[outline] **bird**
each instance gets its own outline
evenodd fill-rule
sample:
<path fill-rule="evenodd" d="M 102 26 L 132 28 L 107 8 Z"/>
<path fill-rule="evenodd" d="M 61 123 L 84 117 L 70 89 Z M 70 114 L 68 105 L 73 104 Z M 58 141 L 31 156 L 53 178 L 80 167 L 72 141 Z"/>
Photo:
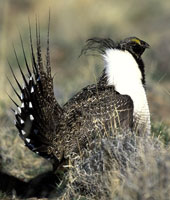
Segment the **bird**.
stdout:
<path fill-rule="evenodd" d="M 34 47 L 31 28 L 29 25 L 29 36 L 31 53 L 32 65 L 28 63 L 22 38 L 20 34 L 22 52 L 27 72 L 24 74 L 14 47 L 14 51 L 20 72 L 24 83 L 23 87 L 16 76 L 10 63 L 9 65 L 12 73 L 17 85 L 17 88 L 9 81 L 20 103 L 10 97 L 15 105 L 15 109 L 12 109 L 15 116 L 15 125 L 19 132 L 20 136 L 28 148 L 35 153 L 51 161 L 58 167 L 76 155 L 83 155 L 83 151 L 88 148 L 94 139 L 100 135 L 103 137 L 112 132 L 116 132 L 120 128 L 125 130 L 130 129 L 140 134 L 150 134 L 150 113 L 145 88 L 145 70 L 144 63 L 141 57 L 145 50 L 150 47 L 148 43 L 136 37 L 129 37 L 120 41 L 116 42 L 109 38 L 100 38 L 96 37 L 88 39 L 80 54 L 85 55 L 90 51 L 99 53 L 103 61 L 104 68 L 96 84 L 92 84 L 85 87 L 72 97 L 62 106 L 57 101 L 54 94 L 53 78 L 51 74 L 49 31 L 49 26 L 48 29 L 46 55 L 44 64 L 41 47 L 40 33 L 36 23 L 36 47 Z"/>

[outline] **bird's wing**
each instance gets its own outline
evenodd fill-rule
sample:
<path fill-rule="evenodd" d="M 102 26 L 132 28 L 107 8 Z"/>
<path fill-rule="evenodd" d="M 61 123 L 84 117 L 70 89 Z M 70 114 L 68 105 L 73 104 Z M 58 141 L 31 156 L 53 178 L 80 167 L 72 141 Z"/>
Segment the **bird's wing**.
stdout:
<path fill-rule="evenodd" d="M 53 89 L 53 79 L 51 76 L 51 71 L 49 49 L 49 28 L 48 31 L 47 47 L 46 60 L 45 68 L 42 59 L 41 53 L 40 36 L 40 32 L 38 31 L 38 27 L 36 27 L 36 36 L 37 48 L 36 46 L 37 55 L 34 54 L 33 44 L 32 40 L 31 27 L 30 30 L 30 43 L 31 49 L 32 67 L 28 64 L 23 44 L 22 37 L 21 38 L 21 44 L 22 48 L 28 75 L 28 78 L 23 72 L 20 65 L 15 49 L 14 51 L 20 72 L 24 82 L 24 86 L 22 88 L 13 71 L 12 66 L 10 66 L 13 76 L 16 82 L 21 93 L 20 96 L 17 91 L 10 81 L 9 81 L 15 93 L 18 97 L 21 103 L 21 106 L 17 103 L 11 98 L 18 110 L 14 110 L 15 114 L 16 122 L 16 126 L 19 131 L 21 138 L 24 140 L 25 144 L 29 149 L 46 158 L 51 158 L 52 156 L 50 150 L 53 137 L 54 139 L 54 134 L 56 134 L 56 127 L 60 118 L 62 114 L 62 109 L 55 99 Z"/>
<path fill-rule="evenodd" d="M 125 95 L 120 95 L 119 93 L 115 92 L 114 88 L 110 86 L 106 87 L 97 88 L 96 85 L 92 85 L 85 88 L 71 99 L 63 106 L 64 112 L 64 118 L 65 122 L 64 127 L 64 134 L 60 135 L 62 140 L 65 144 L 63 151 L 66 157 L 72 152 L 77 152 L 89 142 L 98 134 L 109 134 L 110 131 L 115 130 L 119 128 L 131 128 L 133 124 L 133 102 L 129 96 Z M 62 148 L 58 151 L 62 152 Z"/>

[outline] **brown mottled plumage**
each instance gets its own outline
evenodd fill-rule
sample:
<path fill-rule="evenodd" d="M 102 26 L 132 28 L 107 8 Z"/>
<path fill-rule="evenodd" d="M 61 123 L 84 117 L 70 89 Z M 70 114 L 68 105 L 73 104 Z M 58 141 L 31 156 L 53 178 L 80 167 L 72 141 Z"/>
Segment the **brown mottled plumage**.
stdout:
<path fill-rule="evenodd" d="M 56 137 L 53 143 L 55 147 L 54 148 L 55 152 L 57 150 L 56 154 L 57 158 L 61 158 L 61 156 L 67 157 L 73 152 L 81 152 L 85 146 L 92 142 L 92 141 L 96 136 L 97 134 L 101 134 L 106 135 L 117 127 L 125 128 L 132 127 L 132 123 L 133 115 L 132 117 L 133 109 L 133 104 L 130 98 L 126 95 L 121 95 L 114 91 L 114 89 L 112 86 L 104 87 L 99 87 L 94 84 L 86 87 L 76 95 L 67 102 L 63 107 L 63 114 L 61 118 Z M 60 146 L 57 141 L 62 141 Z"/>
<path fill-rule="evenodd" d="M 17 56 L 16 51 L 15 53 L 19 68 L 24 81 L 24 87 L 22 88 L 15 75 L 11 66 L 11 70 L 14 77 L 21 92 L 21 97 L 12 85 L 14 91 L 21 102 L 21 107 L 11 98 L 17 107 L 15 112 L 16 122 L 16 126 L 20 133 L 20 137 L 24 140 L 25 144 L 29 149 L 43 157 L 54 160 L 56 161 L 57 165 L 77 153 L 82 154 L 84 149 L 91 143 L 96 136 L 108 134 L 114 130 L 115 132 L 119 128 L 128 129 L 128 128 L 132 129 L 134 125 L 133 116 L 133 100 L 127 95 L 122 95 L 116 91 L 114 85 L 108 85 L 105 69 L 97 84 L 90 85 L 82 89 L 79 93 L 74 96 L 61 108 L 55 98 L 53 88 L 53 80 L 51 74 L 49 46 L 49 28 L 48 30 L 46 66 L 43 66 L 42 58 L 41 54 L 40 35 L 38 28 L 36 28 L 37 55 L 35 55 L 32 41 L 31 28 L 30 29 L 30 43 L 32 55 L 32 71 L 27 61 L 21 37 L 21 44 L 29 78 L 28 80 L 22 71 Z M 88 49 L 100 51 L 100 53 L 104 53 L 107 48 L 126 50 L 124 43 L 129 44 L 126 39 L 119 43 L 115 43 L 110 39 L 93 38 L 87 41 L 87 44 L 81 53 L 85 53 Z M 142 60 L 138 56 L 147 48 L 146 45 L 141 46 L 137 48 L 132 48 L 134 54 L 134 58 L 137 60 L 143 74 L 142 82 L 145 83 L 144 76 L 144 68 Z M 134 42 L 133 45 L 138 43 Z M 129 41 L 133 41 L 130 38 Z"/>

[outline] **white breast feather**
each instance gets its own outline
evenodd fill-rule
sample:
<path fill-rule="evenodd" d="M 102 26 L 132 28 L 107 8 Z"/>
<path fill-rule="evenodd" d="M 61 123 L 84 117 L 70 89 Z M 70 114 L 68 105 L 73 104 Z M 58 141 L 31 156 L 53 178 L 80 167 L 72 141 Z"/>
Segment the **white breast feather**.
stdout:
<path fill-rule="evenodd" d="M 137 63 L 133 56 L 127 51 L 124 51 L 116 49 L 107 49 L 105 55 L 103 55 L 105 63 L 106 73 L 108 80 L 108 85 L 114 85 L 116 91 L 123 95 L 129 95 L 133 101 L 134 107 L 134 116 L 139 118 L 140 116 L 140 122 L 138 123 L 146 123 L 146 128 L 149 130 L 146 132 L 150 132 L 150 114 L 147 100 L 145 90 L 142 83 L 142 75 Z"/>

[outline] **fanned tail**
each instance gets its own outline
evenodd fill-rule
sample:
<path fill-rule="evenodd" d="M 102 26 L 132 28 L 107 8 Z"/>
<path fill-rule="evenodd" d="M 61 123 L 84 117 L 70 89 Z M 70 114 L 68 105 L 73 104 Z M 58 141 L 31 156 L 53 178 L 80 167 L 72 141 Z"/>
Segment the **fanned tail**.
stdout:
<path fill-rule="evenodd" d="M 14 110 L 16 120 L 15 124 L 20 134 L 20 137 L 24 140 L 25 144 L 29 149 L 43 157 L 50 159 L 54 157 L 51 149 L 53 139 L 56 133 L 56 129 L 60 118 L 62 114 L 62 109 L 55 99 L 53 88 L 53 79 L 51 75 L 50 57 L 49 48 L 49 40 L 50 18 L 49 14 L 49 20 L 47 42 L 46 62 L 44 67 L 41 53 L 40 30 L 36 19 L 36 45 L 37 55 L 35 55 L 34 50 L 30 23 L 29 22 L 30 42 L 32 63 L 32 67 L 30 67 L 27 60 L 21 35 L 20 34 L 21 45 L 27 71 L 28 77 L 24 74 L 20 65 L 15 48 L 14 47 L 14 52 L 16 59 L 24 84 L 23 88 L 14 73 L 11 65 L 9 63 L 12 74 L 21 93 L 20 96 L 10 80 L 9 81 L 16 95 L 21 103 L 21 107 L 10 97 L 13 102 L 18 109 Z"/>

